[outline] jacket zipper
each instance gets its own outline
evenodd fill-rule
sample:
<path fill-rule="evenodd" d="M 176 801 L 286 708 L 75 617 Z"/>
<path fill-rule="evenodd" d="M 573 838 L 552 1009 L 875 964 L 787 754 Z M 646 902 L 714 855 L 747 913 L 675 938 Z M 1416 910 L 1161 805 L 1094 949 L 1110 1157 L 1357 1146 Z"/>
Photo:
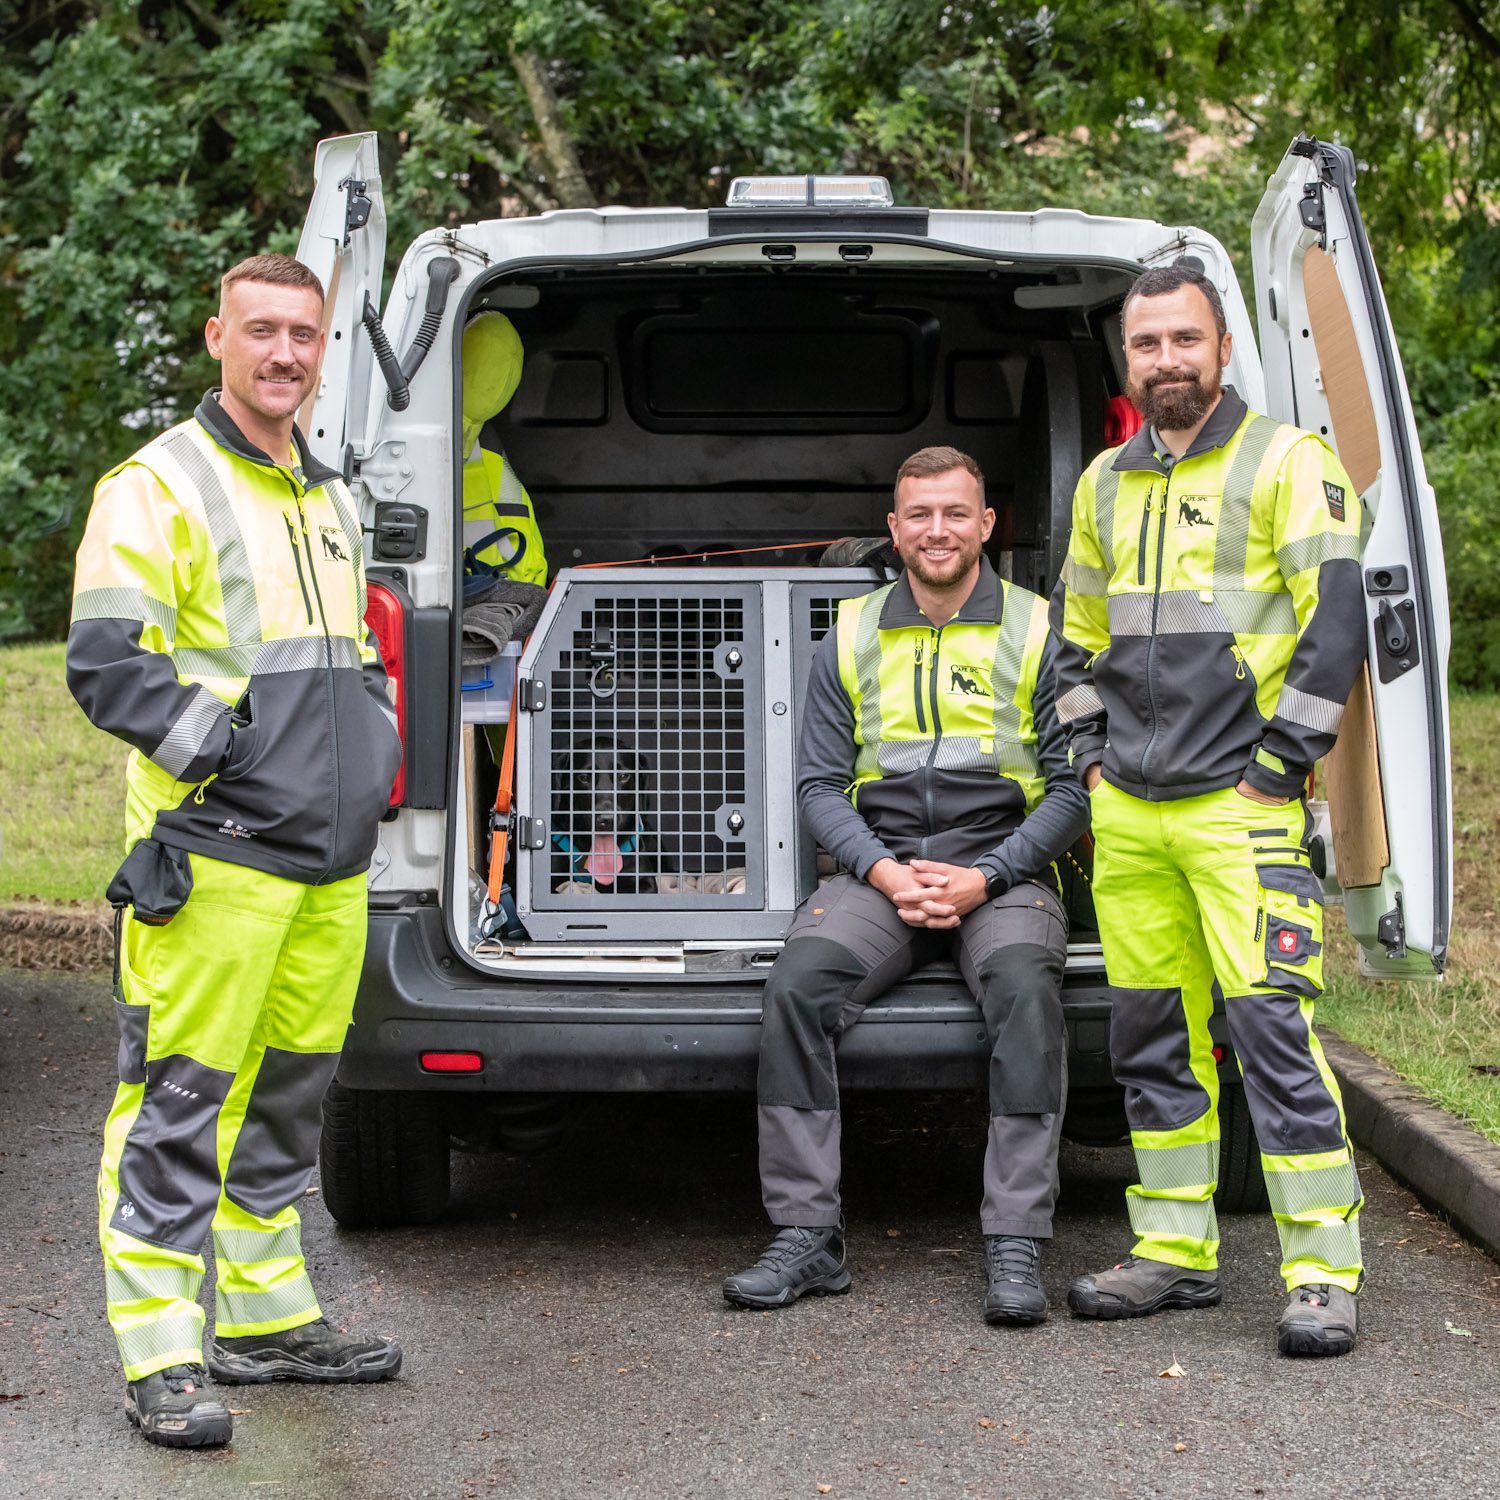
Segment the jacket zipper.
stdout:
<path fill-rule="evenodd" d="M 1146 555 L 1149 539 L 1149 524 L 1155 501 L 1155 488 L 1153 484 L 1147 495 L 1143 511 L 1138 544 L 1138 560 L 1137 579 L 1138 585 L 1145 585 Z"/>
<path fill-rule="evenodd" d="M 1165 459 L 1165 483 L 1162 490 L 1158 531 L 1155 575 L 1151 612 L 1151 626 L 1147 650 L 1146 683 L 1152 728 L 1141 760 L 1141 775 L 1148 797 L 1150 792 L 1150 781 L 1147 767 L 1158 729 L 1156 700 L 1154 690 L 1154 663 L 1164 558 L 1165 524 L 1172 473 L 1177 460 L 1170 456 Z M 1144 547 L 1141 552 L 1140 569 L 1144 574 Z"/>
<path fill-rule="evenodd" d="M 324 640 L 331 755 L 333 772 L 333 793 L 330 840 L 325 874 L 332 870 L 338 845 L 338 836 L 340 805 L 338 728 L 334 701 L 332 648 L 325 608 L 312 560 L 312 551 L 303 495 L 298 494 L 294 483 L 293 492 L 296 502 L 303 536 L 307 543 L 308 554 L 313 593 L 317 600 L 318 615 Z M 309 611 L 309 623 L 313 619 Z"/>
<path fill-rule="evenodd" d="M 295 563 L 298 580 L 305 607 L 307 623 L 311 626 L 314 622 L 312 605 L 303 568 L 297 530 L 290 516 L 284 513 L 283 518 L 286 525 L 289 541 Z M 309 568 L 311 568 L 311 554 L 309 549 Z M 300 513 L 300 500 L 298 504 Z"/>
<path fill-rule="evenodd" d="M 1237 644 L 1229 647 L 1229 651 L 1236 664 L 1235 676 L 1236 680 L 1245 680 L 1247 675 L 1245 656 Z"/>
<path fill-rule="evenodd" d="M 926 725 L 922 698 L 923 692 L 923 675 L 922 671 L 925 642 L 919 639 L 916 644 L 914 656 L 914 681 L 913 686 L 915 710 L 919 732 L 926 734 Z"/>
<path fill-rule="evenodd" d="M 929 854 L 929 845 L 936 819 L 934 776 L 934 766 L 942 733 L 937 690 L 942 626 L 932 634 L 932 649 L 928 681 L 929 699 L 933 730 L 930 752 L 923 773 L 923 793 L 928 833 L 921 840 L 922 858 Z"/>

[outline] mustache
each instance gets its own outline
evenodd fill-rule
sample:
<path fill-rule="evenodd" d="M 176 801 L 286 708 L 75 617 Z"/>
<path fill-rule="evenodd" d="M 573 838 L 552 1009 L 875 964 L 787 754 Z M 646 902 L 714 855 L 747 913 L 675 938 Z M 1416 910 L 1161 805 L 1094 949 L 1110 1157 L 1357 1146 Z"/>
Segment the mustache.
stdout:
<path fill-rule="evenodd" d="M 1202 382 L 1198 371 L 1191 369 L 1185 369 L 1178 371 L 1158 371 L 1146 380 L 1143 388 L 1147 391 L 1155 390 L 1161 385 L 1169 383 L 1185 383 L 1197 385 Z"/>

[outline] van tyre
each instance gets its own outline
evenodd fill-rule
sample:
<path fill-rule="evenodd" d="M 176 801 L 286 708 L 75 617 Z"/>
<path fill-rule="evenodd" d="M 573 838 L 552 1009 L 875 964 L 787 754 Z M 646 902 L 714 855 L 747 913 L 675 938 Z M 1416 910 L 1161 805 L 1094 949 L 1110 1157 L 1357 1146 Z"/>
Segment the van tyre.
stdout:
<path fill-rule="evenodd" d="M 1213 1198 L 1217 1211 L 1232 1213 L 1263 1211 L 1270 1206 L 1260 1156 L 1260 1150 L 1242 1080 L 1237 1075 L 1231 1080 L 1221 1075 L 1219 1110 L 1220 1136 L 1220 1164 L 1218 1185 Z"/>
<path fill-rule="evenodd" d="M 444 1212 L 450 1193 L 450 1143 L 444 1101 L 427 1093 L 350 1089 L 334 1081 L 324 1101 L 320 1157 L 320 1180 L 323 1199 L 332 1217 L 345 1228 L 384 1228 L 431 1223 Z"/>

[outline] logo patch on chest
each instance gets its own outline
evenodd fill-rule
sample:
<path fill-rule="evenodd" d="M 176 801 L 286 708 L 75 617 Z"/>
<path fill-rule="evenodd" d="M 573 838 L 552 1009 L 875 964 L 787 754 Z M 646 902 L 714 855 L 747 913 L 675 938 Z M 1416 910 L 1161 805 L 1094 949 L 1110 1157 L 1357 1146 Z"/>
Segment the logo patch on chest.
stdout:
<path fill-rule="evenodd" d="M 346 563 L 349 559 L 344 549 L 345 538 L 343 533 L 339 528 L 327 525 L 320 525 L 320 531 L 323 554 L 325 558 Z"/>
<path fill-rule="evenodd" d="M 950 664 L 948 691 L 966 696 L 983 696 L 983 674 L 976 668 L 958 664 Z"/>
<path fill-rule="evenodd" d="M 1208 495 L 1184 495 L 1179 497 L 1176 523 L 1178 527 L 1210 527 L 1214 525 L 1213 511 L 1215 503 L 1215 497 Z"/>

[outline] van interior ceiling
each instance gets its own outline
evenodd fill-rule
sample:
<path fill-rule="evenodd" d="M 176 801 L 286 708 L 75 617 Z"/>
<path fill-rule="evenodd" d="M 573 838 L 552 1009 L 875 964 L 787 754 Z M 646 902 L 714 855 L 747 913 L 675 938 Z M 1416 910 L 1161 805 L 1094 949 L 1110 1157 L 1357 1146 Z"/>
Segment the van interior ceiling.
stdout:
<path fill-rule="evenodd" d="M 978 458 L 998 520 L 990 552 L 1001 572 L 1040 592 L 1050 588 L 1065 550 L 1071 493 L 1082 465 L 1103 446 L 1106 402 L 1120 387 L 1109 336 L 1130 274 L 1114 267 L 1045 269 L 955 258 L 954 263 L 655 266 L 563 271 L 534 268 L 484 286 L 471 305 L 507 313 L 527 353 L 521 386 L 490 432 L 529 489 L 552 566 L 772 547 L 742 559 L 749 566 L 811 563 L 829 537 L 884 534 L 893 475 L 904 458 L 923 446 L 949 443 Z"/>

